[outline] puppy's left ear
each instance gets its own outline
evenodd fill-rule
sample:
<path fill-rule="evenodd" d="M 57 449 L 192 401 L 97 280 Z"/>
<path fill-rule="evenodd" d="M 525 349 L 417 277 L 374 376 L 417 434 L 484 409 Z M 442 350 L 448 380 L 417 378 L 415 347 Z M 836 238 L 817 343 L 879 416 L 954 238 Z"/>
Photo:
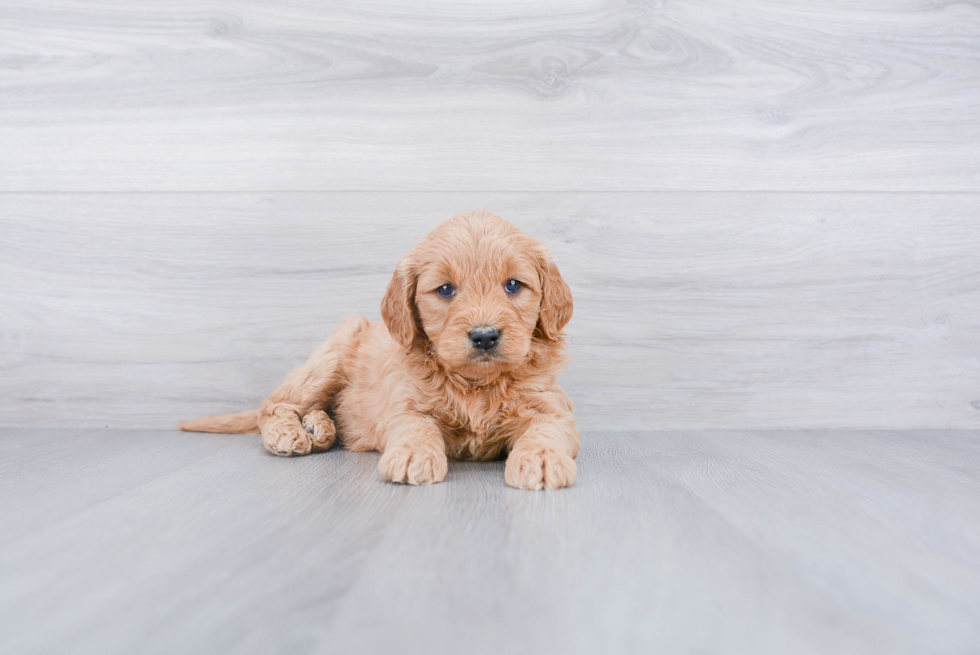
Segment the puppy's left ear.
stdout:
<path fill-rule="evenodd" d="M 419 332 L 418 328 L 414 298 L 417 280 L 414 265 L 409 257 L 404 257 L 399 263 L 389 283 L 381 305 L 381 314 L 385 324 L 392 338 L 398 343 L 406 348 L 410 348 Z"/>
<path fill-rule="evenodd" d="M 538 251 L 542 289 L 542 296 L 538 324 L 539 331 L 547 340 L 556 340 L 560 338 L 562 330 L 572 317 L 573 309 L 573 302 L 570 288 L 561 276 L 558 268 L 546 248 L 540 247 Z"/>

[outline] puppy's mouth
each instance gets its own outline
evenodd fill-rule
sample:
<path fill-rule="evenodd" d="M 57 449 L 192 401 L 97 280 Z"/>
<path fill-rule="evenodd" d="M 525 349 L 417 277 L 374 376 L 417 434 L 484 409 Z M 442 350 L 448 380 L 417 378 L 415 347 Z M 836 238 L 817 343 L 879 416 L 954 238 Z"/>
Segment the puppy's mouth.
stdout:
<path fill-rule="evenodd" d="M 483 352 L 475 352 L 470 355 L 469 360 L 472 362 L 480 364 L 487 364 L 502 361 L 506 359 L 499 353 L 495 351 L 485 351 Z"/>

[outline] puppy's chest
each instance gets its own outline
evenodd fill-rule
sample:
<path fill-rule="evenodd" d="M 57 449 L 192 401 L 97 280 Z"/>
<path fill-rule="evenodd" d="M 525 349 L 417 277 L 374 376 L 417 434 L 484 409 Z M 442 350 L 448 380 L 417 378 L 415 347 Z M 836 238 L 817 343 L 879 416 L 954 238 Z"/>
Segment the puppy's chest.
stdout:
<path fill-rule="evenodd" d="M 505 403 L 476 398 L 466 398 L 463 403 L 454 398 L 444 398 L 442 402 L 434 402 L 431 407 L 431 413 L 440 423 L 447 446 L 447 455 L 454 459 L 488 460 L 497 457 L 504 449 L 510 435 L 507 420 L 509 409 Z"/>

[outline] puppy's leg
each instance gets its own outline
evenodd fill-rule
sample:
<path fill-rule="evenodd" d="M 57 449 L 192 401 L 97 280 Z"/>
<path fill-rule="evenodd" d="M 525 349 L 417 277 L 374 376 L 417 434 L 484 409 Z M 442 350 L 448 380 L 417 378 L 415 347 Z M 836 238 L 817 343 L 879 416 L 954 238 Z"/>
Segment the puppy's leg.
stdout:
<path fill-rule="evenodd" d="M 323 410 L 334 398 L 343 386 L 345 378 L 344 363 L 355 348 L 355 336 L 367 326 L 367 321 L 360 317 L 346 320 L 336 327 L 331 337 L 317 348 L 305 363 L 291 372 L 277 390 L 266 399 L 260 408 L 258 422 L 265 448 L 271 453 L 282 456 L 305 455 L 313 451 L 326 450 L 334 443 L 336 432 L 333 422 Z"/>
<path fill-rule="evenodd" d="M 448 464 L 445 441 L 434 418 L 416 414 L 408 414 L 397 417 L 392 423 L 392 428 L 386 435 L 385 443 L 379 463 L 379 472 L 385 480 L 414 485 L 435 483 L 443 481 L 448 471 Z"/>
<path fill-rule="evenodd" d="M 524 431 L 513 439 L 505 467 L 505 483 L 512 487 L 531 490 L 556 489 L 571 486 L 575 480 L 577 469 L 575 461 L 579 447 L 579 433 L 570 412 L 566 415 L 539 414 L 529 421 Z"/>

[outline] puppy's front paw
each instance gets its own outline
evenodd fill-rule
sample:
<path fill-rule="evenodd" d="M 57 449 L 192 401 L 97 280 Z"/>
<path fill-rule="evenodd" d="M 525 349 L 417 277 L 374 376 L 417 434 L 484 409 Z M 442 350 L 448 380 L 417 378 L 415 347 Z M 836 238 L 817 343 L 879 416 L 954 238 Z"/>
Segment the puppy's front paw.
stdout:
<path fill-rule="evenodd" d="M 324 451 L 330 448 L 334 444 L 336 436 L 336 430 L 335 425 L 331 418 L 322 410 L 314 410 L 303 417 L 302 422 L 304 429 L 311 437 L 313 451 Z"/>
<path fill-rule="evenodd" d="M 514 450 L 508 456 L 505 468 L 505 482 L 509 486 L 521 489 L 536 490 L 547 489 L 551 490 L 571 486 L 576 478 L 577 467 L 574 459 L 566 454 L 551 450 Z"/>
<path fill-rule="evenodd" d="M 434 449 L 425 449 L 402 446 L 396 446 L 385 450 L 380 459 L 378 469 L 384 479 L 398 483 L 405 483 L 413 485 L 437 483 L 443 481 L 448 471 L 448 460 L 445 453 Z"/>
<path fill-rule="evenodd" d="M 310 453 L 313 445 L 310 437 L 298 423 L 283 423 L 268 427 L 262 434 L 264 447 L 271 453 L 280 456 L 305 455 Z"/>

